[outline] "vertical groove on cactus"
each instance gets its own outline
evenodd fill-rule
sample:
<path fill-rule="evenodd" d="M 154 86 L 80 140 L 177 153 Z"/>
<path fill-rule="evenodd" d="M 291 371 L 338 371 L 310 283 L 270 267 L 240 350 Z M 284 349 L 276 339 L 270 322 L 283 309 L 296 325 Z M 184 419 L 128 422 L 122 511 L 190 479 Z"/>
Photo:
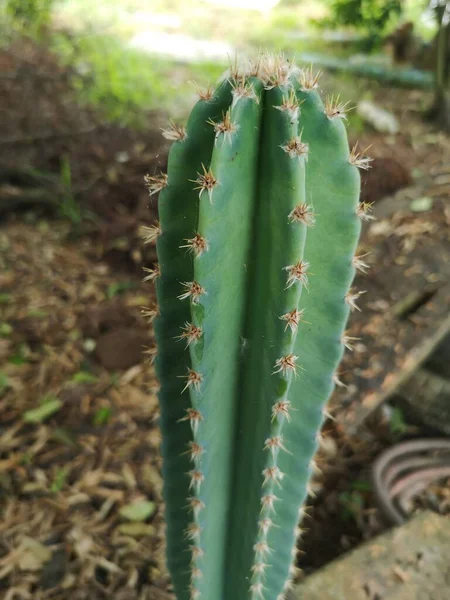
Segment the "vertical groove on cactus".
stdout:
<path fill-rule="evenodd" d="M 298 523 L 309 487 L 325 404 L 335 384 L 340 384 L 336 369 L 345 347 L 351 349 L 355 340 L 343 332 L 350 310 L 360 310 L 357 302 L 362 293 L 349 289 L 356 269 L 366 271 L 365 255 L 354 256 L 362 220 L 371 219 L 370 206 L 359 204 L 359 169 L 368 168 L 370 159 L 348 145 L 343 123 L 348 106 L 335 97 L 323 104 L 317 91 L 319 77 L 310 70 L 299 71 L 281 57 L 259 57 L 247 70 L 232 65 L 229 76 L 215 91 L 202 92 L 185 128 L 172 123 L 163 136 L 173 141 L 167 175 L 146 178 L 150 194 L 159 193 L 160 226 L 144 230 L 146 242 L 156 242 L 159 264 L 147 270 L 146 279 L 156 283 L 159 309 L 154 328 L 158 342 L 157 373 L 161 383 L 160 397 L 163 444 L 168 563 L 178 600 L 282 600 L 294 577 Z M 155 309 L 145 309 L 149 319 L 155 317 Z"/>

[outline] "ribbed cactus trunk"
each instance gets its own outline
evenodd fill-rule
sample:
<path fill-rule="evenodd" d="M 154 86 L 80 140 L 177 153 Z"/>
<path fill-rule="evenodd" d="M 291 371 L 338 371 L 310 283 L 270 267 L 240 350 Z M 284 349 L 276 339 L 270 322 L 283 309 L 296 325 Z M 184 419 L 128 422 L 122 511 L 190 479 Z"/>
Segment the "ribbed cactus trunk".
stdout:
<path fill-rule="evenodd" d="M 159 264 L 147 277 L 157 281 L 158 311 L 155 327 L 158 350 L 156 365 L 161 386 L 160 395 L 166 509 L 168 562 L 178 600 L 244 600 L 281 598 L 292 578 L 301 508 L 306 497 L 326 401 L 332 391 L 336 368 L 343 354 L 345 323 L 358 295 L 348 291 L 357 266 L 366 266 L 354 256 L 365 206 L 359 205 L 359 167 L 366 168 L 368 160 L 349 150 L 343 122 L 345 106 L 332 100 L 323 105 L 317 90 L 317 80 L 310 71 L 301 71 L 279 58 L 263 58 L 245 72 L 235 68 L 214 92 L 204 93 L 193 110 L 185 129 L 174 125 L 164 134 L 174 141 L 169 157 L 168 176 L 147 178 L 151 193 L 159 192 L 160 227 L 155 228 Z"/>

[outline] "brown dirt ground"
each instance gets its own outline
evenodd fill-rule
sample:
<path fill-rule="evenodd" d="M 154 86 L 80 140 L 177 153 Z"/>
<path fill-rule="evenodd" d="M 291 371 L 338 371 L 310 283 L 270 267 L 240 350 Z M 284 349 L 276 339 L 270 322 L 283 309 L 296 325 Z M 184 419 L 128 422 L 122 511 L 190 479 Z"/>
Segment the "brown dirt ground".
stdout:
<path fill-rule="evenodd" d="M 62 129 L 101 127 L 87 136 L 57 136 L 52 142 L 36 140 L 33 144 L 4 144 L 0 165 L 10 167 L 25 164 L 58 171 L 61 152 L 69 153 L 80 200 L 101 217 L 95 226 L 74 239 L 73 226 L 35 208 L 35 220 L 27 224 L 28 212 L 11 212 L 0 230 L 0 321 L 9 325 L 0 338 L 0 490 L 3 516 L 0 528 L 0 596 L 6 599 L 166 600 L 172 596 L 164 562 L 163 524 L 156 385 L 152 365 L 140 352 L 153 341 L 151 329 L 141 315 L 141 306 L 153 304 L 152 290 L 141 282 L 140 269 L 154 258 L 154 249 L 143 250 L 138 227 L 154 218 L 155 210 L 148 212 L 148 195 L 142 187 L 143 173 L 164 166 L 165 148 L 150 134 L 144 136 L 115 127 L 103 128 L 87 110 L 79 119 L 69 94 L 63 116 L 48 102 L 49 91 L 44 88 L 42 110 L 33 113 L 48 116 L 39 125 L 15 122 L 3 138 L 56 130 L 60 118 Z M 350 445 L 343 432 L 331 422 L 327 424 L 323 477 L 314 484 L 318 494 L 305 543 L 307 554 L 300 564 L 310 571 L 381 529 L 368 489 L 363 483 L 355 497 L 353 483 L 366 480 L 367 464 L 381 443 Z M 423 195 L 434 189 L 439 215 L 443 216 L 450 185 L 444 166 L 450 164 L 449 140 L 420 121 L 418 111 L 425 97 L 422 92 L 379 90 L 379 99 L 401 119 L 403 133 L 394 138 L 373 132 L 362 134 L 361 147 L 372 144 L 371 155 L 378 158 L 362 187 L 367 201 L 375 200 L 410 182 L 416 169 L 426 174 L 433 165 L 437 174 L 426 184 Z M 61 400 L 61 408 L 41 424 L 26 423 L 23 416 L 49 394 Z M 140 499 L 155 501 L 155 511 L 143 521 L 132 523 L 121 515 L 120 508 Z M 11 107 L 21 85 L 15 82 L 1 88 Z M 50 69 L 58 69 L 46 55 L 38 59 Z M 417 225 L 424 217 L 419 213 L 409 218 Z M 1 69 L 7 68 L 7 58 L 0 56 Z M 417 237 L 425 235 L 417 226 Z"/>

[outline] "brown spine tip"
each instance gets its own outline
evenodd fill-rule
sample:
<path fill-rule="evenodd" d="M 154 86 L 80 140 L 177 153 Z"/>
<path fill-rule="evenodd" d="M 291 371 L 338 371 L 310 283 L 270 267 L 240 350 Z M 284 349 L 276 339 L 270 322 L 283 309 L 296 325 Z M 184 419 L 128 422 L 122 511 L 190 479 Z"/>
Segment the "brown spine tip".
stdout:
<path fill-rule="evenodd" d="M 288 272 L 287 287 L 288 289 L 296 283 L 300 283 L 307 288 L 308 282 L 307 271 L 310 265 L 307 261 L 300 261 L 294 265 L 290 265 L 283 268 Z"/>
<path fill-rule="evenodd" d="M 367 292 L 363 291 L 354 292 L 350 289 L 345 298 L 346 303 L 347 303 L 350 308 L 351 311 L 356 310 L 360 312 L 361 312 L 361 309 L 356 304 L 358 300 L 362 294 L 366 293 Z"/>
<path fill-rule="evenodd" d="M 188 137 L 185 126 L 178 125 L 171 121 L 168 128 L 166 129 L 163 128 L 161 131 L 164 138 L 173 141 L 184 141 Z"/>
<path fill-rule="evenodd" d="M 194 281 L 192 282 L 185 282 L 181 284 L 185 289 L 186 291 L 182 294 L 177 297 L 181 300 L 191 298 L 193 304 L 197 304 L 201 296 L 207 293 L 203 287 L 199 284 Z"/>
<path fill-rule="evenodd" d="M 207 241 L 204 237 L 197 233 L 193 238 L 188 238 L 184 240 L 186 244 L 180 246 L 180 248 L 185 248 L 193 254 L 197 258 L 201 256 L 205 252 L 209 250 L 209 245 Z"/>
<path fill-rule="evenodd" d="M 252 565 L 251 570 L 253 574 L 253 576 L 260 576 L 264 575 L 266 569 L 269 565 L 267 563 L 260 561 Z"/>
<path fill-rule="evenodd" d="M 267 494 L 261 498 L 261 512 L 263 512 L 267 511 L 268 513 L 273 512 L 274 514 L 275 508 L 274 506 L 275 502 L 279 499 L 273 494 Z"/>
<path fill-rule="evenodd" d="M 204 552 L 200 547 L 196 546 L 191 546 L 192 560 L 196 560 L 203 557 L 204 556 Z"/>
<path fill-rule="evenodd" d="M 264 69 L 263 80 L 265 85 L 265 89 L 268 90 L 278 87 L 287 87 L 290 83 L 289 79 L 292 72 L 292 66 L 286 58 L 281 52 L 280 54 L 271 55 L 267 55 L 264 64 Z"/>
<path fill-rule="evenodd" d="M 197 410 L 189 407 L 186 411 L 186 416 L 179 419 L 179 422 L 189 421 L 194 434 L 196 436 L 199 424 L 203 421 L 203 417 L 201 413 Z M 199 457 L 203 452 L 203 448 L 197 444 L 191 441 L 190 446 L 190 450 L 189 452 L 192 458 L 195 458 L 194 451 L 197 451 Z M 189 383 L 186 386 L 183 391 L 188 387 Z"/>
<path fill-rule="evenodd" d="M 143 282 L 155 281 L 157 278 L 161 276 L 160 264 L 156 263 L 153 268 L 147 268 L 145 266 L 143 270 L 148 274 L 144 277 Z"/>
<path fill-rule="evenodd" d="M 249 99 L 259 103 L 259 100 L 252 85 L 245 76 L 239 76 L 231 83 L 232 89 L 232 108 L 235 107 L 239 100 L 244 99 Z"/>
<path fill-rule="evenodd" d="M 191 461 L 195 463 L 199 463 L 204 452 L 204 448 L 196 442 L 190 441 L 188 444 L 189 450 L 185 453 L 189 455 Z M 190 407 L 187 411 L 188 415 L 178 421 L 190 421 L 192 429 L 195 430 L 194 434 L 196 434 L 196 430 L 198 426 L 199 422 L 203 420 L 201 413 Z"/>
<path fill-rule="evenodd" d="M 180 340 L 186 340 L 186 349 L 190 345 L 196 342 L 202 337 L 203 331 L 201 327 L 197 327 L 192 323 L 186 322 L 182 329 L 183 333 L 180 335 L 175 337 L 175 339 Z"/>
<path fill-rule="evenodd" d="M 192 583 L 189 589 L 190 595 L 190 600 L 199 600 L 201 594 L 200 592 Z"/>
<path fill-rule="evenodd" d="M 282 112 L 287 112 L 292 124 L 297 121 L 300 113 L 300 106 L 297 99 L 294 89 L 291 89 L 288 96 L 284 98 L 282 104 L 278 106 L 274 106 L 274 108 Z"/>
<path fill-rule="evenodd" d="M 197 470 L 193 470 L 188 473 L 188 474 L 190 478 L 190 483 L 189 487 L 190 489 L 194 489 L 197 495 L 199 494 L 201 485 L 202 484 L 204 480 L 204 476 L 202 472 Z"/>
<path fill-rule="evenodd" d="M 272 421 L 280 417 L 285 418 L 289 423 L 291 416 L 290 418 L 291 403 L 286 400 L 280 400 L 273 405 L 272 410 Z"/>
<path fill-rule="evenodd" d="M 154 307 L 142 307 L 141 309 L 141 313 L 143 317 L 144 318 L 150 323 L 152 323 L 155 318 L 159 315 L 159 309 L 157 305 L 152 306 Z"/>
<path fill-rule="evenodd" d="M 263 599 L 264 597 L 264 588 L 263 583 L 259 582 L 257 583 L 251 584 L 249 590 L 253 598 L 259 598 Z"/>
<path fill-rule="evenodd" d="M 144 176 L 144 181 L 147 188 L 150 196 L 151 196 L 159 192 L 163 189 L 168 186 L 168 178 L 167 174 L 161 173 L 157 176 L 151 176 L 148 174 Z"/>
<path fill-rule="evenodd" d="M 308 157 L 309 145 L 301 141 L 301 135 L 295 137 L 287 142 L 285 145 L 280 146 L 289 156 L 292 160 L 296 158 L 300 159 L 303 157 L 306 161 Z"/>
<path fill-rule="evenodd" d="M 280 470 L 278 466 L 274 465 L 275 466 L 268 467 L 263 470 L 262 473 L 264 477 L 263 486 L 268 485 L 266 484 L 274 483 L 281 487 L 281 482 L 284 476 L 284 475 Z"/>
<path fill-rule="evenodd" d="M 207 191 L 210 202 L 212 203 L 212 194 L 214 189 L 219 183 L 212 172 L 211 168 L 207 169 L 203 163 L 201 164 L 203 172 L 198 174 L 197 180 L 189 180 L 193 183 L 195 183 L 198 185 L 193 190 L 199 190 L 199 198 L 201 198 L 203 192 Z"/>
<path fill-rule="evenodd" d="M 192 511 L 193 512 L 195 517 L 198 517 L 199 512 L 205 508 L 205 503 L 198 498 L 196 497 L 192 497 L 188 498 L 188 506 Z"/>
<path fill-rule="evenodd" d="M 298 357 L 293 354 L 289 354 L 276 360 L 275 367 L 273 374 L 281 372 L 285 376 L 291 373 L 295 374 L 297 367 L 296 362 Z"/>
<path fill-rule="evenodd" d="M 223 135 L 226 140 L 228 135 L 229 142 L 231 143 L 232 134 L 238 130 L 239 125 L 232 122 L 231 117 L 231 110 L 229 109 L 223 116 L 223 120 L 220 122 L 216 122 L 211 119 L 206 120 L 208 121 L 206 122 L 214 127 L 215 135 L 215 140 L 217 141 L 220 135 Z"/>
<path fill-rule="evenodd" d="M 300 70 L 299 81 L 302 91 L 310 91 L 318 88 L 318 83 L 321 76 L 321 72 L 314 73 L 311 65 L 311 67 Z"/>
<path fill-rule="evenodd" d="M 300 310 L 294 308 L 293 310 L 279 317 L 279 319 L 286 322 L 285 331 L 289 327 L 294 334 L 297 331 L 299 322 L 302 318 L 304 313 L 304 309 Z"/>
<path fill-rule="evenodd" d="M 365 155 L 369 147 L 362 152 L 358 152 L 358 146 L 357 142 L 352 149 L 349 156 L 349 163 L 354 166 L 358 168 L 363 170 L 367 170 L 371 168 L 370 164 L 373 159 Z"/>
<path fill-rule="evenodd" d="M 353 351 L 354 350 L 354 346 L 353 342 L 360 341 L 361 338 L 348 336 L 345 332 L 341 338 L 341 342 L 349 351 Z"/>
<path fill-rule="evenodd" d="M 340 96 L 338 95 L 337 97 L 331 96 L 326 99 L 325 106 L 325 113 L 330 120 L 337 119 L 341 119 L 346 120 L 346 113 L 350 110 L 349 106 L 350 102 L 344 103 L 340 101 Z"/>
<path fill-rule="evenodd" d="M 314 226 L 315 222 L 315 214 L 312 206 L 304 203 L 298 205 L 289 213 L 288 218 L 290 223 L 298 222 L 302 223 L 307 226 Z"/>
<path fill-rule="evenodd" d="M 365 262 L 362 259 L 369 255 L 368 254 L 368 253 L 360 255 L 355 255 L 352 260 L 352 266 L 357 270 L 364 274 L 366 274 L 370 268 L 370 266 Z"/>
<path fill-rule="evenodd" d="M 157 220 L 154 225 L 150 226 L 141 226 L 141 235 L 144 244 L 155 243 L 157 239 L 162 233 L 160 224 Z"/>
<path fill-rule="evenodd" d="M 202 570 L 198 567 L 192 567 L 191 570 L 190 575 L 191 581 L 202 579 L 203 575 L 203 574 Z"/>
<path fill-rule="evenodd" d="M 214 92 L 214 88 L 212 86 L 208 86 L 205 90 L 201 88 L 200 87 L 196 82 L 192 81 L 188 82 L 194 87 L 195 91 L 198 96 L 200 100 L 207 102 L 215 98 Z"/>
<path fill-rule="evenodd" d="M 283 440 L 281 436 L 275 436 L 265 440 L 264 450 L 269 450 L 275 458 L 279 450 L 284 450 L 282 451 L 288 452 L 283 444 Z"/>
<path fill-rule="evenodd" d="M 260 558 L 264 560 L 264 559 L 267 555 L 271 553 L 271 550 L 268 545 L 266 541 L 261 541 L 256 543 L 253 547 L 253 548 L 255 552 Z"/>
<path fill-rule="evenodd" d="M 360 202 L 356 210 L 356 216 L 363 221 L 367 221 L 375 220 L 375 218 L 371 213 L 373 209 L 373 203 L 361 202 Z"/>
<path fill-rule="evenodd" d="M 179 376 L 187 380 L 186 384 L 182 391 L 182 393 L 187 389 L 192 386 L 195 390 L 195 391 L 199 392 L 201 384 L 203 381 L 203 375 L 189 368 L 188 369 L 188 374 L 184 376 Z"/>
<path fill-rule="evenodd" d="M 273 525 L 273 520 L 267 517 L 260 520 L 258 524 L 259 530 L 262 535 L 267 536 L 268 532 Z"/>
<path fill-rule="evenodd" d="M 347 389 L 348 387 L 340 378 L 338 372 L 334 373 L 332 379 L 334 384 L 338 387 Z"/>
<path fill-rule="evenodd" d="M 185 537 L 189 539 L 197 542 L 200 536 L 201 531 L 201 527 L 196 523 L 194 522 L 189 524 L 185 531 Z"/>

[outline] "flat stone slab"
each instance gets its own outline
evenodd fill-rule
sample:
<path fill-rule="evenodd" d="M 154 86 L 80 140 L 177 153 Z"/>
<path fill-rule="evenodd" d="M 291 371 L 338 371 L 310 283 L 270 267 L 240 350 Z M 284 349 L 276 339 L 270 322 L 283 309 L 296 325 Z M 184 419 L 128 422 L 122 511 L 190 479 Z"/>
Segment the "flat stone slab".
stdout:
<path fill-rule="evenodd" d="M 424 512 L 402 526 L 391 530 L 368 542 L 310 576 L 291 593 L 288 600 L 450 600 L 450 518 L 430 512 Z"/>

